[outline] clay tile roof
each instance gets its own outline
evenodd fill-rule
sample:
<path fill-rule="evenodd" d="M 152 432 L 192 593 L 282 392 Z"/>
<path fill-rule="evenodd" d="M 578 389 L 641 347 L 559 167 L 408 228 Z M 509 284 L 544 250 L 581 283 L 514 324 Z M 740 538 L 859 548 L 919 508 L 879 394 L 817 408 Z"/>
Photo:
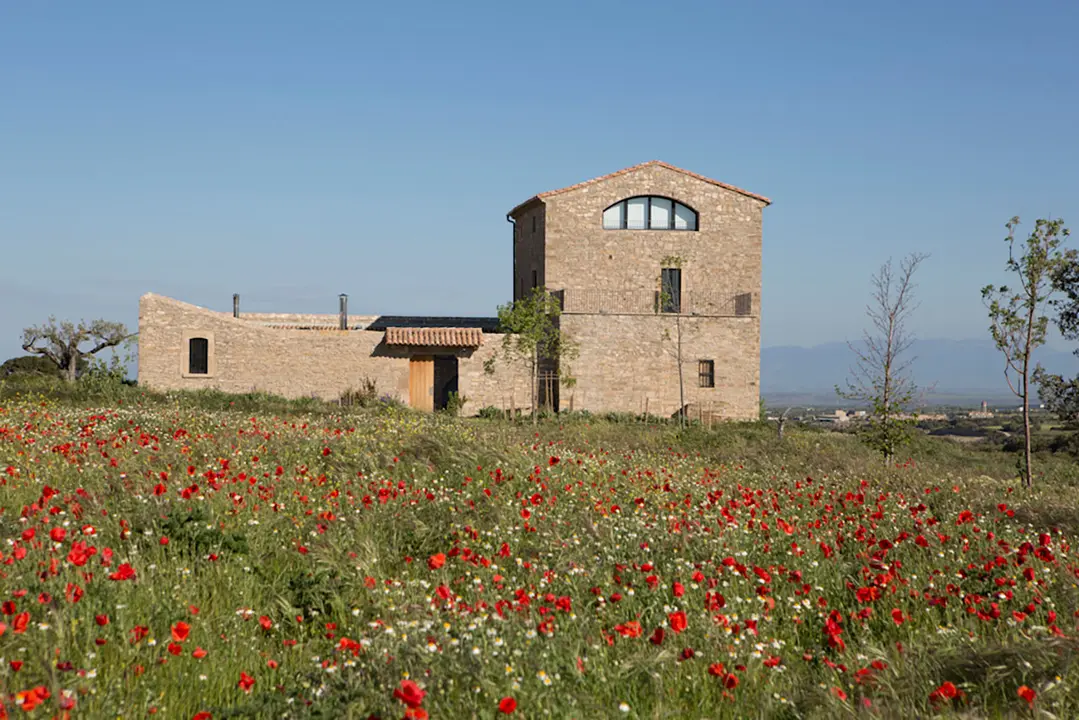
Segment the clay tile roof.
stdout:
<path fill-rule="evenodd" d="M 509 215 L 513 215 L 522 208 L 532 202 L 574 190 L 647 167 L 654 166 L 662 167 L 688 176 L 696 179 L 746 196 L 763 202 L 767 205 L 772 201 L 768 198 L 742 189 L 672 165 L 658 160 L 652 160 L 560 189 L 544 192 L 532 197 L 511 210 Z"/>
<path fill-rule="evenodd" d="M 387 345 L 406 345 L 460 347 L 476 347 L 482 344 L 482 330 L 478 328 L 440 327 L 417 328 L 387 327 L 385 334 L 385 341 Z"/>

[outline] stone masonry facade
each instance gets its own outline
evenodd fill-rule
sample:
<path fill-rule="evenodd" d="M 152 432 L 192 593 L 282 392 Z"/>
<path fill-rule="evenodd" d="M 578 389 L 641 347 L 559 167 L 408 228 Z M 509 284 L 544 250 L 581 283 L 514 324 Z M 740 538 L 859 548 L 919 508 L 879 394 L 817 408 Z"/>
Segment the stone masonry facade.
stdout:
<path fill-rule="evenodd" d="M 577 382 L 558 392 L 559 409 L 673 415 L 682 410 L 736 420 L 757 417 L 759 393 L 762 212 L 768 199 L 655 160 L 570 187 L 536 195 L 509 212 L 514 228 L 513 299 L 520 299 L 537 286 L 554 293 L 562 303 L 561 330 L 579 347 L 579 356 L 565 367 Z M 505 360 L 496 318 L 384 318 L 349 315 L 347 330 L 339 329 L 339 315 L 228 313 L 213 311 L 154 294 L 140 298 L 139 384 L 159 390 L 211 388 L 232 392 L 264 391 L 290 397 L 315 396 L 331 400 L 371 379 L 380 392 L 408 403 L 416 393 L 416 365 L 425 358 L 455 358 L 457 392 L 468 399 L 465 414 L 487 407 L 530 409 L 531 379 L 524 365 Z M 661 230 L 604 229 L 604 211 L 615 203 L 644 196 L 664 198 L 696 211 L 696 229 Z M 457 330 L 465 319 L 482 328 L 482 340 L 477 330 L 431 334 L 394 331 L 393 338 L 472 338 L 467 347 L 390 344 L 388 323 Z M 673 267 L 679 272 L 679 309 L 662 306 L 661 271 Z M 203 366 L 196 369 L 189 354 L 193 341 L 207 348 Z M 680 406 L 678 352 L 680 344 L 685 406 Z M 713 371 L 707 382 L 701 377 L 702 361 L 710 361 Z M 484 367 L 494 357 L 493 373 Z"/>
<path fill-rule="evenodd" d="M 563 298 L 562 331 L 577 342 L 581 353 L 570 369 L 577 385 L 562 390 L 562 406 L 599 411 L 650 412 L 669 416 L 679 410 L 677 335 L 681 323 L 683 376 L 686 404 L 731 420 L 757 417 L 759 397 L 762 212 L 767 199 L 655 161 L 565 189 L 535 196 L 510 212 L 516 221 L 518 276 L 526 275 L 532 267 L 521 267 L 522 259 L 541 268 L 540 283 Z M 604 229 L 602 212 L 618 201 L 641 196 L 658 196 L 679 202 L 697 211 L 697 231 Z M 661 268 L 676 265 L 681 271 L 682 313 L 657 313 L 654 297 L 660 289 Z M 700 360 L 714 361 L 714 387 L 700 387 L 698 372 Z M 542 216 L 534 233 L 530 217 Z"/>
<path fill-rule="evenodd" d="M 208 388 L 237 393 L 261 391 L 292 398 L 312 396 L 333 401 L 347 390 L 359 388 L 366 378 L 374 381 L 379 392 L 409 403 L 409 355 L 454 354 L 458 359 L 459 393 L 467 398 L 466 413 L 485 406 L 527 407 L 531 388 L 526 370 L 505 361 L 501 354 L 502 334 L 485 333 L 483 344 L 476 348 L 387 347 L 382 331 L 366 330 L 377 318 L 370 316 L 350 316 L 347 330 L 337 330 L 338 315 L 241 314 L 240 318 L 148 293 L 140 299 L 138 372 L 139 384 L 159 391 Z M 183 372 L 188 359 L 187 342 L 191 337 L 207 337 L 210 345 L 209 372 L 200 376 Z M 484 361 L 497 354 L 493 375 L 485 372 Z"/>

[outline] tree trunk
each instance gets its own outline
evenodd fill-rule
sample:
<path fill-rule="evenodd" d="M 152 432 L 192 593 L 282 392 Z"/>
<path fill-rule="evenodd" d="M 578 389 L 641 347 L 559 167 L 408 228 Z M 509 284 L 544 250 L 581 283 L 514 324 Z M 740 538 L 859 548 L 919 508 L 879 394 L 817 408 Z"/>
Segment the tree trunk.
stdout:
<path fill-rule="evenodd" d="M 1023 479 L 1024 487 L 1032 488 L 1032 447 L 1030 416 L 1029 389 L 1029 363 L 1031 354 L 1034 314 L 1035 307 L 1032 302 L 1028 314 L 1026 340 L 1023 357 L 1022 380 L 1021 388 L 1022 392 L 1024 431 L 1024 460 Z"/>
<path fill-rule="evenodd" d="M 676 318 L 677 340 L 677 355 L 679 382 L 680 408 L 679 409 L 680 427 L 685 428 L 685 410 L 684 377 L 682 353 L 682 336 L 681 319 L 680 315 Z"/>
<path fill-rule="evenodd" d="M 539 361 L 537 348 L 534 353 L 533 357 L 531 378 L 532 388 L 531 408 L 532 420 L 533 425 L 536 425 L 538 421 L 537 411 L 538 395 L 538 375 Z"/>
<path fill-rule="evenodd" d="M 67 366 L 64 370 L 64 378 L 67 383 L 74 383 L 76 380 L 76 376 L 78 364 L 78 355 L 68 356 L 67 362 Z"/>

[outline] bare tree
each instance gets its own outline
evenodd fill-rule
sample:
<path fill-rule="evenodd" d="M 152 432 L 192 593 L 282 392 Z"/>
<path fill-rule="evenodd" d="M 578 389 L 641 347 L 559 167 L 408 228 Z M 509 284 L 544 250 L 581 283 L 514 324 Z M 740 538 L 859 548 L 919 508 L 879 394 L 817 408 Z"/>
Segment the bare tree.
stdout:
<path fill-rule="evenodd" d="M 43 356 L 55 364 L 68 382 L 75 382 L 80 362 L 90 358 L 104 349 L 118 346 L 132 337 L 123 324 L 99 319 L 89 322 L 81 321 L 77 324 L 67 321 L 58 322 L 53 316 L 46 324 L 25 328 L 23 332 L 22 347 L 27 352 Z M 80 347 L 88 343 L 92 345 L 85 350 Z"/>
<path fill-rule="evenodd" d="M 847 343 L 857 357 L 844 388 L 835 388 L 841 397 L 871 405 L 873 415 L 863 429 L 863 440 L 883 456 L 887 464 L 903 444 L 909 442 L 911 435 L 911 422 L 904 416 L 916 395 L 917 388 L 910 374 L 911 365 L 915 358 L 907 356 L 914 339 L 907 329 L 906 322 L 916 307 L 913 277 L 928 254 L 911 253 L 896 268 L 889 258 L 871 279 L 873 291 L 865 311 L 872 327 L 863 333 L 863 348 Z"/>
<path fill-rule="evenodd" d="M 1065 251 L 1061 246 L 1070 233 L 1062 221 L 1038 219 L 1028 239 L 1017 248 L 1015 233 L 1020 218 L 1014 216 L 1007 224 L 1008 259 L 1005 268 L 1017 276 L 1020 287 L 1014 291 L 1008 287 L 988 285 L 982 291 L 983 301 L 988 309 L 992 337 L 1005 358 L 1004 375 L 1011 391 L 1022 400 L 1024 428 L 1023 481 L 1026 487 L 1032 486 L 1032 464 L 1030 406 L 1030 381 L 1032 377 L 1032 352 L 1045 342 L 1049 320 L 1045 313 L 1046 308 L 1053 303 L 1050 298 L 1060 287 L 1059 278 L 1069 263 L 1075 262 L 1075 250 Z"/>
<path fill-rule="evenodd" d="M 784 428 L 787 421 L 787 415 L 796 407 L 792 406 L 787 408 L 777 417 L 777 440 L 782 442 L 784 438 Z"/>
<path fill-rule="evenodd" d="M 675 359 L 678 371 L 679 393 L 679 407 L 678 414 L 680 427 L 685 427 L 686 421 L 686 413 L 683 355 L 683 335 L 681 297 L 680 288 L 676 289 L 665 285 L 661 276 L 659 280 L 660 289 L 657 301 L 656 311 L 660 313 L 674 313 L 674 319 L 675 333 L 673 338 L 669 328 L 664 328 L 662 334 L 663 340 L 672 344 L 666 351 Z M 679 256 L 667 256 L 661 259 L 661 266 L 681 269 L 684 260 Z"/>

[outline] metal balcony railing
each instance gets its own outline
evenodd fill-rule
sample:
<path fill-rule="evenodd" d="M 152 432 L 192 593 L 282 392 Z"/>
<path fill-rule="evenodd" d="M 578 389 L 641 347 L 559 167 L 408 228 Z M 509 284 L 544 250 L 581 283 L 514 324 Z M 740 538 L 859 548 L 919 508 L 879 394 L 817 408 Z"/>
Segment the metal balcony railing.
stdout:
<path fill-rule="evenodd" d="M 551 292 L 561 303 L 562 312 L 568 314 L 626 314 L 630 315 L 673 314 L 726 317 L 756 317 L 759 313 L 759 303 L 756 293 L 731 293 L 708 291 L 684 290 L 676 295 L 663 295 L 657 290 L 611 290 L 589 289 L 565 289 Z"/>

